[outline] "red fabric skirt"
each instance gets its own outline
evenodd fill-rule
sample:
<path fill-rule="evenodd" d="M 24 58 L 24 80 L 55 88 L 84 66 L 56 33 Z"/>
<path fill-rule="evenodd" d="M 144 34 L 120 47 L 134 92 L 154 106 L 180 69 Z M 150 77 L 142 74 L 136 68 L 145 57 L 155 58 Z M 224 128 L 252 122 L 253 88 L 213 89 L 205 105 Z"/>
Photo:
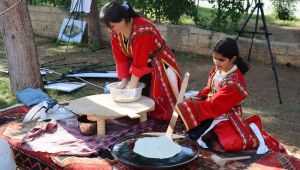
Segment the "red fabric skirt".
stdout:
<path fill-rule="evenodd" d="M 181 82 L 181 78 L 179 70 L 175 60 L 172 53 L 171 52 L 166 46 L 164 51 L 160 54 L 154 58 L 153 59 L 151 64 L 154 69 L 152 73 L 151 74 L 151 91 L 150 96 L 155 102 L 155 109 L 154 111 L 150 113 L 151 118 L 155 120 L 160 120 L 169 121 L 171 118 L 177 99 L 177 95 L 172 88 L 169 78 L 168 79 L 167 68 L 170 67 L 176 73 L 177 77 L 178 85 L 178 89 L 180 89 Z"/>

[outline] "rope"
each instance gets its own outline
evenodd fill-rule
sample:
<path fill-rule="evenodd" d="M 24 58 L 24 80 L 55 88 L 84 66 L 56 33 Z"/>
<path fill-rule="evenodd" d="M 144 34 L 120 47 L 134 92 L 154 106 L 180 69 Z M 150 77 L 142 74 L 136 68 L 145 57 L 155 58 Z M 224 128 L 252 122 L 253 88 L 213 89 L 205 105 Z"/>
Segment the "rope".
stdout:
<path fill-rule="evenodd" d="M 17 1 L 14 5 L 13 5 L 4 11 L 0 13 L 0 16 L 4 14 L 19 4 L 22 0 Z"/>

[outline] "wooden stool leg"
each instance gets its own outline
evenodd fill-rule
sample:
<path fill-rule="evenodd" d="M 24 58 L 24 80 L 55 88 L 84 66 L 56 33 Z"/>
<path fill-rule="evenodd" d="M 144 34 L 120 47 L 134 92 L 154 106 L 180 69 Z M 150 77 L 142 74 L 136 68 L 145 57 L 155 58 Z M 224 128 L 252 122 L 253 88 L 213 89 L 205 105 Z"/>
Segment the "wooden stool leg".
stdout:
<path fill-rule="evenodd" d="M 97 120 L 97 134 L 100 136 L 104 136 L 105 134 L 105 127 L 106 129 L 105 124 L 105 119 L 101 119 Z"/>
<path fill-rule="evenodd" d="M 140 122 L 143 122 L 147 120 L 147 112 L 142 113 L 139 115 L 141 115 L 140 120 Z"/>

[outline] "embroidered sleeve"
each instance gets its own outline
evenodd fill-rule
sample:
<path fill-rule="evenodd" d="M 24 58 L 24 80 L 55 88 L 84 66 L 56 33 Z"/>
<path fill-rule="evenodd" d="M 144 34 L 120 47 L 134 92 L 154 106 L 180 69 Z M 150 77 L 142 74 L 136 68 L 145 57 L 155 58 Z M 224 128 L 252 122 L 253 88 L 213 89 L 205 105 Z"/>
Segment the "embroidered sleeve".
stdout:
<path fill-rule="evenodd" d="M 199 125 L 204 120 L 217 118 L 229 111 L 231 109 L 238 104 L 244 100 L 246 96 L 242 95 L 241 94 L 240 90 L 236 87 L 231 85 L 224 85 L 215 95 L 205 100 L 196 101 L 198 102 L 188 100 L 184 102 L 178 104 L 176 108 L 185 125 L 186 130 L 192 129 L 193 128 Z"/>
<path fill-rule="evenodd" d="M 139 33 L 133 40 L 132 48 L 133 62 L 130 68 L 130 73 L 131 73 L 138 77 L 142 77 L 145 74 L 151 73 L 153 69 L 148 67 L 148 60 L 151 53 L 152 52 L 155 41 L 155 34 L 154 34 L 150 32 L 146 32 L 144 33 Z"/>
<path fill-rule="evenodd" d="M 236 89 L 240 94 L 242 96 L 245 98 L 249 95 L 248 94 L 247 90 L 245 86 L 244 87 L 240 81 L 239 83 L 239 80 L 232 79 L 228 78 L 230 79 L 225 79 L 227 80 L 223 82 L 219 85 L 223 88 L 224 87 L 230 87 Z"/>
<path fill-rule="evenodd" d="M 241 95 L 240 91 L 236 88 L 231 86 L 225 86 L 222 88 L 214 95 L 212 97 L 202 101 L 198 101 L 197 105 L 201 111 L 200 114 L 203 114 L 204 117 L 212 118 L 216 118 L 222 115 L 228 111 L 232 108 L 240 103 L 244 100 L 246 96 Z"/>
<path fill-rule="evenodd" d="M 118 36 L 111 33 L 111 40 L 112 50 L 116 64 L 116 68 L 118 76 L 119 79 L 126 78 L 130 77 L 129 71 L 130 65 L 130 60 L 124 53 L 121 49 L 119 42 L 119 41 L 116 36 Z"/>

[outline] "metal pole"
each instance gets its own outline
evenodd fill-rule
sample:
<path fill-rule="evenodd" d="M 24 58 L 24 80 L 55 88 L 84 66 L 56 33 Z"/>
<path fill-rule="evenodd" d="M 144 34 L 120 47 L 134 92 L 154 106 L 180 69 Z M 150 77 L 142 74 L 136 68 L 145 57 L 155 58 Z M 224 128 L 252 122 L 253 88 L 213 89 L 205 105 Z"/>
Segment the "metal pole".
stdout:
<path fill-rule="evenodd" d="M 282 104 L 281 94 L 280 94 L 278 77 L 274 59 L 271 47 L 271 45 L 269 37 L 270 33 L 268 33 L 266 21 L 263 9 L 263 2 L 262 4 L 260 0 L 258 0 L 258 2 L 255 0 L 255 7 L 254 7 L 244 23 L 236 38 L 237 41 L 239 37 L 243 32 L 253 13 L 257 8 L 257 11 L 258 9 L 256 18 L 255 31 L 250 33 L 252 33 L 252 39 L 248 55 L 248 61 L 250 61 L 250 56 L 251 54 L 253 41 L 254 35 L 258 33 L 257 31 L 258 23 L 259 10 L 260 10 L 262 18 L 262 20 L 264 28 L 264 34 L 267 41 L 268 46 L 268 50 L 271 58 L 272 69 L 274 73 L 275 81 L 278 95 L 279 99 L 279 103 Z"/>
<path fill-rule="evenodd" d="M 267 27 L 266 20 L 264 14 L 263 8 L 264 7 L 260 6 L 261 14 L 262 14 L 262 18 L 265 34 L 265 36 L 267 40 L 268 48 L 271 59 L 272 69 L 274 73 L 276 86 L 280 104 L 282 104 L 281 94 L 280 93 L 277 73 L 275 65 L 275 63 L 271 47 L 271 44 L 269 39 L 269 35 Z"/>

